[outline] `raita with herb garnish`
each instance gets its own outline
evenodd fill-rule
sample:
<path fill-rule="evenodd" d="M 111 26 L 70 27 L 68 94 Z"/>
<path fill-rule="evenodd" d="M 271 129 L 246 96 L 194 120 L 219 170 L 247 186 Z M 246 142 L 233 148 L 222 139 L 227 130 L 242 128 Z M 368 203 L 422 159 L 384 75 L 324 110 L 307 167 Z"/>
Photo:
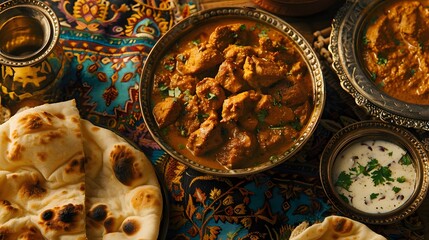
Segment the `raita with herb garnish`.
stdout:
<path fill-rule="evenodd" d="M 269 26 L 242 19 L 238 20 L 229 19 L 214 22 L 198 28 L 180 39 L 177 43 L 162 59 L 155 73 L 152 98 L 154 118 L 170 145 L 183 155 L 205 166 L 217 169 L 231 169 L 251 167 L 275 159 L 293 145 L 300 136 L 302 130 L 306 125 L 313 110 L 313 89 L 311 76 L 306 63 L 293 41 L 283 33 Z"/>
<path fill-rule="evenodd" d="M 416 173 L 411 156 L 401 147 L 391 142 L 380 140 L 357 142 L 352 144 L 342 151 L 336 158 L 333 168 L 333 176 L 335 189 L 343 201 L 357 209 L 369 213 L 384 213 L 389 212 L 398 208 L 410 198 L 415 188 Z"/>
<path fill-rule="evenodd" d="M 366 68 L 369 76 L 376 86 L 387 94 L 402 101 L 415 104 L 425 105 L 429 105 L 429 6 L 429 0 L 417 0 L 413 1 L 405 0 L 386 1 L 384 5 L 373 12 L 366 22 L 363 33 L 361 37 L 362 61 Z"/>

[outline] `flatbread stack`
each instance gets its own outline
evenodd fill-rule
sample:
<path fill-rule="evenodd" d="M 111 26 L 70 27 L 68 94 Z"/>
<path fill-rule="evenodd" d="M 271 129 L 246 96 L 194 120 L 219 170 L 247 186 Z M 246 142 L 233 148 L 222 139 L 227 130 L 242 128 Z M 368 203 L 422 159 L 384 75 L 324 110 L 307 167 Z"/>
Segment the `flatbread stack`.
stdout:
<path fill-rule="evenodd" d="M 146 156 L 123 139 L 109 130 L 98 127 L 81 118 L 73 100 L 65 102 L 48 104 L 25 110 L 16 114 L 0 126 L 0 239 L 4 240 L 73 239 L 157 239 L 162 215 L 162 198 L 160 186 L 153 168 Z"/>
<path fill-rule="evenodd" d="M 294 229 L 290 236 L 290 240 L 330 240 L 334 239 L 339 240 L 349 240 L 353 239 L 360 240 L 386 240 L 386 238 L 374 232 L 369 228 L 365 225 L 361 223 L 342 216 L 330 216 L 325 218 L 323 222 L 314 224 L 310 226 L 307 222 L 303 222 Z"/>

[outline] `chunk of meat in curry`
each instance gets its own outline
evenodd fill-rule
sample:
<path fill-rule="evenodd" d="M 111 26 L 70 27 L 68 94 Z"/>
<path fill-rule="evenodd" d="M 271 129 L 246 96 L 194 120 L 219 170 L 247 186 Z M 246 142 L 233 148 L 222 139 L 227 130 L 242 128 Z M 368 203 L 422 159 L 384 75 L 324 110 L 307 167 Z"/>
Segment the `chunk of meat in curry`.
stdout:
<path fill-rule="evenodd" d="M 224 166 L 230 169 L 233 169 L 237 167 L 237 163 L 239 163 L 248 159 L 251 159 L 257 148 L 257 139 L 253 133 L 242 129 L 238 127 L 233 124 L 225 124 L 225 129 L 229 129 L 228 130 L 229 135 L 225 143 L 221 149 L 216 155 L 219 162 Z"/>
<path fill-rule="evenodd" d="M 191 133 L 189 137 L 186 145 L 193 154 L 198 156 L 215 149 L 221 145 L 223 141 L 221 131 L 222 131 L 216 114 L 213 113 L 203 122 L 197 130 Z"/>
<path fill-rule="evenodd" d="M 160 128 L 165 127 L 169 125 L 174 123 L 178 118 L 180 114 L 182 106 L 177 99 L 169 97 L 163 101 L 155 105 L 153 109 L 154 116 L 157 123 Z"/>
<path fill-rule="evenodd" d="M 221 52 L 212 45 L 203 43 L 204 44 L 199 44 L 188 50 L 183 53 L 180 57 L 177 62 L 177 69 L 180 73 L 185 74 L 194 74 L 206 71 L 214 67 L 222 62 L 224 58 Z"/>
<path fill-rule="evenodd" d="M 226 90 L 232 93 L 236 93 L 244 91 L 250 89 L 250 87 L 247 82 L 243 79 L 243 76 L 244 72 L 242 68 L 232 60 L 226 60 L 219 66 L 219 70 L 215 77 L 216 81 Z"/>
<path fill-rule="evenodd" d="M 281 34 L 263 26 L 238 23 L 218 26 L 211 34 L 206 34 L 210 29 L 205 29 L 199 34 L 185 39 L 166 55 L 156 73 L 153 93 L 155 106 L 153 113 L 156 119 L 166 119 L 159 122 L 159 128 L 168 128 L 167 136 L 171 139 L 171 145 L 183 145 L 178 150 L 189 156 L 196 156 L 202 161 L 215 161 L 225 168 L 231 169 L 251 166 L 269 159 L 273 155 L 282 153 L 299 136 L 301 128 L 306 124 L 313 108 L 311 79 L 306 65 L 291 41 Z M 165 104 L 175 114 L 160 111 L 166 109 Z M 174 105 L 181 103 L 181 108 Z"/>
<path fill-rule="evenodd" d="M 212 110 L 217 110 L 221 108 L 224 101 L 226 97 L 225 98 L 225 93 L 223 88 L 221 87 L 219 83 L 214 80 L 216 79 L 210 78 L 205 78 L 199 82 L 198 83 L 196 87 L 196 93 L 200 102 L 201 109 L 205 112 L 208 112 Z"/>

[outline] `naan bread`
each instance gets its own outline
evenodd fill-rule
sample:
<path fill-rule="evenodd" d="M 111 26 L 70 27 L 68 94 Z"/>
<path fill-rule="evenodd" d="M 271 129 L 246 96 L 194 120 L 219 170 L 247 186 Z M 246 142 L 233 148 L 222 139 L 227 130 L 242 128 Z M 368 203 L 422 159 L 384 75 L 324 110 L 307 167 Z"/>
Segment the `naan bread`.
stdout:
<path fill-rule="evenodd" d="M 0 127 L 0 238 L 5 240 L 26 239 L 32 240 L 43 239 L 85 239 L 85 197 L 84 193 L 85 189 L 84 155 L 80 125 L 80 117 L 74 101 L 60 103 L 35 107 L 19 113 L 13 116 Z"/>
<path fill-rule="evenodd" d="M 156 174 L 151 163 L 142 152 L 133 147 L 122 138 L 109 130 L 95 126 L 88 121 L 81 120 L 84 148 L 87 161 L 85 166 L 86 172 L 86 195 L 87 217 L 87 233 L 88 239 L 130 239 L 134 240 L 145 239 L 157 239 L 162 215 L 162 198 L 161 191 Z"/>
<path fill-rule="evenodd" d="M 347 240 L 351 239 L 362 240 L 385 240 L 386 238 L 374 232 L 365 225 L 359 222 L 350 219 L 345 217 L 337 216 L 330 216 L 325 218 L 323 222 L 315 224 L 309 227 L 307 222 L 302 223 L 294 229 L 291 235 L 290 240 L 330 240 L 334 239 L 339 240 Z"/>
<path fill-rule="evenodd" d="M 65 102 L 45 105 L 20 111 L 0 126 L 0 217 L 0 240 L 30 240 L 47 239 L 51 240 L 108 239 L 157 239 L 162 215 L 163 204 L 160 186 L 154 168 L 144 154 L 132 146 L 122 138 L 109 130 L 94 126 L 88 121 L 82 120 L 73 100 Z"/>

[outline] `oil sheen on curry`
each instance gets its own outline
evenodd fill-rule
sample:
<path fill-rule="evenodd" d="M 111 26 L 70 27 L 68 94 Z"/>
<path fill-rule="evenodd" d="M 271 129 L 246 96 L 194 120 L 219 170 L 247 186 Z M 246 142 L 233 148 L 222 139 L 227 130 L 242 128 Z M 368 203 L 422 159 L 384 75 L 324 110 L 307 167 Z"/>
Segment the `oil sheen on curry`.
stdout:
<path fill-rule="evenodd" d="M 405 102 L 422 105 L 429 105 L 429 0 L 403 1 L 391 1 L 375 11 L 368 19 L 366 25 L 362 38 L 363 62 L 367 69 L 370 77 L 380 89 L 390 96 Z"/>
<path fill-rule="evenodd" d="M 311 78 L 306 63 L 292 41 L 282 33 L 269 27 L 246 20 L 232 22 L 228 20 L 205 25 L 180 40 L 162 59 L 155 73 L 152 98 L 154 106 L 153 114 L 159 127 L 169 143 L 178 152 L 200 164 L 217 169 L 233 169 L 253 167 L 276 158 L 293 145 L 294 141 L 300 136 L 300 131 L 306 124 L 313 109 L 313 95 Z"/>

